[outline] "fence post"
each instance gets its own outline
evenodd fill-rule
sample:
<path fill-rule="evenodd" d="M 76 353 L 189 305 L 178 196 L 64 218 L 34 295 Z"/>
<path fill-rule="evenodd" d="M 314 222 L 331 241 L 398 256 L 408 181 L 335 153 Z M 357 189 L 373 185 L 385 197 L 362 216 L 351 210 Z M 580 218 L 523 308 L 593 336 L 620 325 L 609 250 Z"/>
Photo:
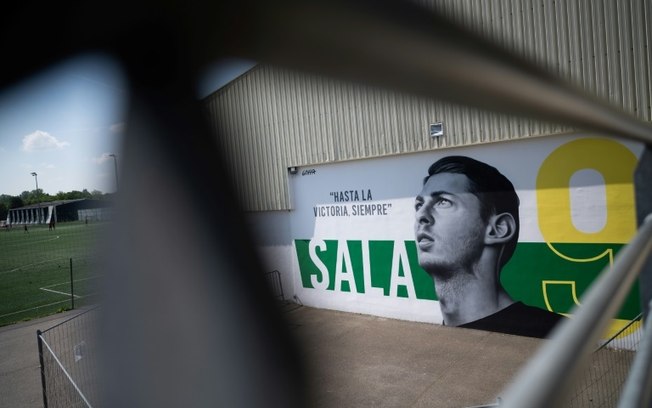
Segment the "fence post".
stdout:
<path fill-rule="evenodd" d="M 285 301 L 284 295 L 281 278 L 280 272 L 277 269 L 276 271 L 277 273 L 279 286 L 281 298 L 282 301 Z"/>
<path fill-rule="evenodd" d="M 70 282 L 71 302 L 71 307 L 74 311 L 75 308 L 74 301 L 74 293 L 73 274 L 73 263 L 72 258 L 69 258 L 70 270 Z"/>
<path fill-rule="evenodd" d="M 43 349 L 41 336 L 42 334 L 41 330 L 37 330 L 37 338 L 39 357 L 40 369 L 42 388 L 42 392 L 43 398 L 44 408 L 48 408 L 46 389 L 45 369 L 44 364 L 43 353 Z"/>
<path fill-rule="evenodd" d="M 637 223 L 640 228 L 648 214 L 652 214 L 652 147 L 647 143 L 644 151 L 635 170 L 634 177 L 635 198 L 636 202 Z M 642 322 L 646 322 L 649 309 L 649 305 L 652 300 L 652 258 L 649 258 L 642 269 L 639 278 L 639 285 L 641 309 L 643 315 Z"/>

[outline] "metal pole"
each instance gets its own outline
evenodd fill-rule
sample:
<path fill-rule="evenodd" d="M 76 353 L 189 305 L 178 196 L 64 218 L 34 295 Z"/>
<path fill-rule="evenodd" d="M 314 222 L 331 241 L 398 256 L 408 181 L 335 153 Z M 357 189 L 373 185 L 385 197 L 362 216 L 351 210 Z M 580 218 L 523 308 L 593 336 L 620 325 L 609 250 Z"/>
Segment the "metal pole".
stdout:
<path fill-rule="evenodd" d="M 111 154 L 108 156 L 113 157 L 114 161 L 115 180 L 116 182 L 116 192 L 118 189 L 118 170 L 117 161 L 117 157 L 115 154 Z"/>
<path fill-rule="evenodd" d="M 36 188 L 37 204 L 38 208 L 37 219 L 37 224 L 40 224 L 41 218 L 41 211 L 40 198 L 38 184 L 37 173 L 32 171 L 31 175 L 35 177 Z"/>
<path fill-rule="evenodd" d="M 74 311 L 75 306 L 74 303 L 74 297 L 73 270 L 73 263 L 72 258 L 69 259 L 70 271 L 70 281 L 71 301 L 71 307 Z"/>
<path fill-rule="evenodd" d="M 622 408 L 635 407 L 649 407 L 652 397 L 652 321 L 649 317 L 644 322 L 644 333 L 636 355 L 620 397 L 618 407 Z"/>
<path fill-rule="evenodd" d="M 616 258 L 611 270 L 605 269 L 583 297 L 581 307 L 576 307 L 572 312 L 573 318 L 559 324 L 552 334 L 551 338 L 515 378 L 505 391 L 503 398 L 504 408 L 545 408 L 559 406 L 580 370 L 585 366 L 589 356 L 609 322 L 622 304 L 652 250 L 652 216 L 648 216 L 636 235 L 629 244 L 621 249 Z"/>
<path fill-rule="evenodd" d="M 285 301 L 284 295 L 281 278 L 280 271 L 276 270 L 276 271 L 278 278 L 280 293 L 282 302 L 283 301 Z"/>
<path fill-rule="evenodd" d="M 649 182 L 652 180 L 652 145 L 647 144 L 643 153 L 640 158 L 634 174 L 634 184 L 636 200 L 637 224 L 642 224 L 647 214 L 652 214 L 652 183 Z M 649 305 L 652 300 L 652 259 L 648 259 L 639 276 L 639 287 L 641 308 L 643 315 L 642 322 L 647 321 Z"/>
<path fill-rule="evenodd" d="M 45 369 L 44 365 L 43 352 L 42 340 L 41 336 L 42 334 L 41 330 L 37 330 L 37 339 L 39 356 L 40 370 L 42 387 L 42 391 L 44 407 L 45 408 L 49 407 L 48 406 L 46 388 Z"/>

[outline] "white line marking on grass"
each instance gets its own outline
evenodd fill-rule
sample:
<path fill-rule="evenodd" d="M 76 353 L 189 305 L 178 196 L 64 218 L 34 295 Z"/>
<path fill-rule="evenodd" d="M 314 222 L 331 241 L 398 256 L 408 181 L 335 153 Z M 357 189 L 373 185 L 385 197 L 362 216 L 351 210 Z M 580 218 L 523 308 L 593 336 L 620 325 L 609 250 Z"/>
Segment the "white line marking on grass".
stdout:
<path fill-rule="evenodd" d="M 56 237 L 43 240 L 32 242 L 30 242 L 30 244 L 34 244 L 38 243 L 47 242 L 55 240 L 60 239 L 60 236 L 56 236 Z"/>
<path fill-rule="evenodd" d="M 46 307 L 52 306 L 63 303 L 69 302 L 69 298 L 65 300 L 59 301 L 52 303 L 44 305 L 34 307 L 14 312 L 9 313 L 2 315 L 0 315 L 0 319 L 1 318 L 17 314 L 34 310 Z"/>
<path fill-rule="evenodd" d="M 38 306 L 9 313 L 0 315 L 0 319 L 1 318 L 22 313 L 63 303 L 69 302 L 69 299 L 65 299 L 60 301 Z M 50 289 L 52 287 L 64 284 L 68 284 L 70 282 L 65 282 L 63 283 L 55 284 L 40 288 L 38 289 L 42 290 L 70 297 L 70 293 L 62 292 Z M 73 280 L 73 283 L 76 282 L 99 278 L 101 276 L 91 276 L 93 277 L 84 278 L 76 280 Z M 74 295 L 75 298 L 84 298 L 88 296 L 92 296 L 96 294 L 94 293 L 84 295 Z"/>
<path fill-rule="evenodd" d="M 64 295 L 69 297 L 72 295 L 69 293 L 63 292 L 51 289 L 44 287 L 38 289 L 52 293 Z M 82 297 L 78 295 L 73 295 L 73 297 L 78 298 Z"/>
<path fill-rule="evenodd" d="M 32 241 L 16 242 L 12 242 L 4 245 L 4 247 L 19 246 L 23 244 L 27 244 L 29 246 L 40 243 L 47 242 L 55 240 L 60 239 L 60 235 L 55 237 L 37 241 Z"/>
<path fill-rule="evenodd" d="M 0 275 L 19 271 L 19 270 L 30 267 L 58 260 L 63 260 L 68 258 L 61 257 L 59 258 L 54 258 L 30 264 L 24 265 L 21 266 L 10 270 L 2 271 L 1 270 Z"/>
<path fill-rule="evenodd" d="M 78 279 L 73 280 L 73 283 L 78 282 L 99 278 L 101 276 L 92 276 L 90 277 Z M 50 285 L 43 287 L 44 288 L 50 288 L 62 285 L 66 285 L 69 284 L 69 281 L 65 281 L 65 282 L 58 283 Z"/>
<path fill-rule="evenodd" d="M 65 282 L 54 284 L 39 288 L 41 290 L 53 293 L 64 295 L 69 297 L 72 294 L 65 292 L 59 291 L 51 289 L 50 288 L 63 285 L 69 285 L 69 281 L 65 281 Z M 99 276 L 92 276 L 90 277 L 73 280 L 73 283 L 99 278 Z M 78 295 L 74 295 L 75 298 L 80 298 L 84 296 Z"/>

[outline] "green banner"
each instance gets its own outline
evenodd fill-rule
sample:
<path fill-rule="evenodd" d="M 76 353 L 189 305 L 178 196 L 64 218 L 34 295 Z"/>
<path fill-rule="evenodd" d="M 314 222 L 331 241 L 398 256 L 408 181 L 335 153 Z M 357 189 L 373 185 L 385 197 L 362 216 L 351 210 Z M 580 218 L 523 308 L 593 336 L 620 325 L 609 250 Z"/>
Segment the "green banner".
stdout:
<path fill-rule="evenodd" d="M 389 297 L 414 298 L 424 300 L 437 300 L 432 278 L 418 265 L 415 241 L 395 241 L 327 240 L 315 242 L 311 251 L 311 240 L 295 240 L 302 285 L 305 289 L 320 287 L 329 291 L 350 292 L 365 294 L 369 291 Z M 576 304 L 581 303 L 581 296 L 602 270 L 613 264 L 613 258 L 623 244 L 571 244 L 519 243 L 516 252 L 501 274 L 501 282 L 511 297 L 530 305 L 560 313 L 568 313 Z M 621 319 L 632 319 L 640 312 L 638 284 L 635 284 L 616 318 Z"/>

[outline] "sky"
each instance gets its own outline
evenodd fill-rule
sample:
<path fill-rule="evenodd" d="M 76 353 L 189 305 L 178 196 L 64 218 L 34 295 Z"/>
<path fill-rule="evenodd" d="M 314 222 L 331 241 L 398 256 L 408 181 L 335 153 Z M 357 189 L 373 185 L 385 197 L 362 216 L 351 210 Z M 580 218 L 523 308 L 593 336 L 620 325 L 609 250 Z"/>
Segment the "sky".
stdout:
<path fill-rule="evenodd" d="M 116 188 L 115 164 L 119 164 L 121 155 L 120 148 L 125 126 L 125 109 L 128 95 L 126 81 L 117 63 L 105 56 L 92 54 L 78 57 L 62 63 L 0 94 L 0 194 L 18 195 L 22 192 L 34 190 L 37 185 L 45 193 L 53 195 L 60 191 L 66 192 L 74 190 L 98 190 L 104 193 L 114 192 Z M 237 59 L 224 59 L 207 66 L 204 74 L 197 85 L 196 93 L 198 98 L 203 98 L 254 66 L 254 62 Z"/>

